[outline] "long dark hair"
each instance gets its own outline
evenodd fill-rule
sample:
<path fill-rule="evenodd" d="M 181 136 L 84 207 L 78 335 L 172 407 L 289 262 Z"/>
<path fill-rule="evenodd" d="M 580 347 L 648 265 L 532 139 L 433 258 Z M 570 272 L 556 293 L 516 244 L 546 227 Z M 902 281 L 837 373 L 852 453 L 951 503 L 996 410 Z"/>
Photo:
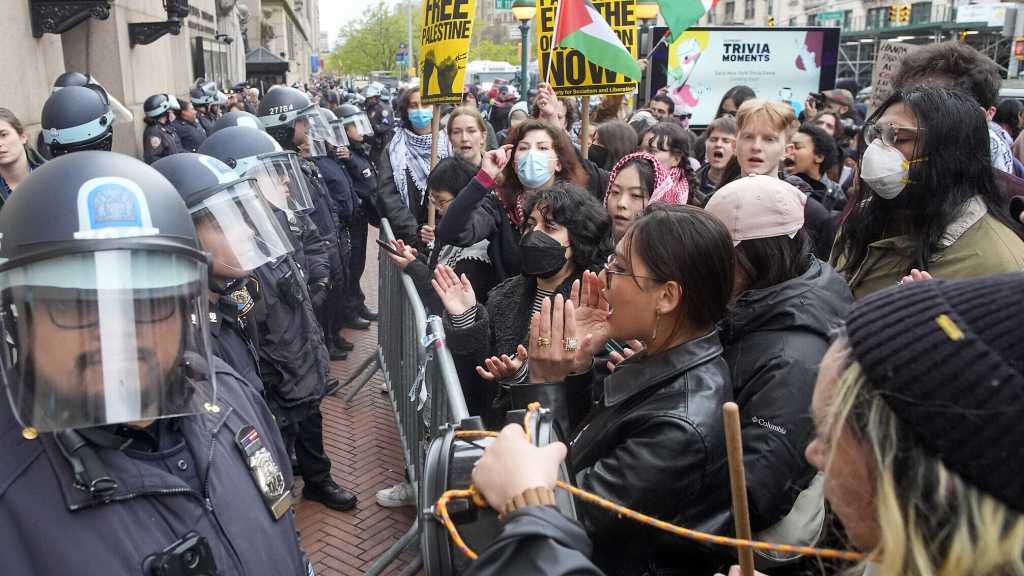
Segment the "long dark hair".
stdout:
<path fill-rule="evenodd" d="M 541 190 L 527 199 L 524 205 L 524 226 L 534 209 L 538 209 L 544 217 L 566 227 L 569 235 L 573 261 L 576 272 L 581 274 L 583 270 L 597 271 L 605 263 L 607 258 L 614 250 L 612 243 L 611 224 L 607 212 L 588 191 L 571 183 L 559 182 L 549 189 Z"/>
<path fill-rule="evenodd" d="M 732 100 L 737 109 L 746 101 L 757 97 L 753 89 L 744 85 L 739 85 L 731 88 L 727 91 L 720 101 L 720 103 L 715 115 L 715 119 L 723 115 L 723 105 L 726 100 Z"/>
<path fill-rule="evenodd" d="M 630 226 L 623 240 L 626 258 L 639 257 L 653 276 L 662 282 L 675 281 L 683 288 L 683 298 L 679 314 L 670 339 L 687 326 L 699 330 L 710 329 L 725 316 L 733 288 L 735 255 L 730 234 L 723 224 L 710 213 L 696 207 L 662 204 L 649 205 L 643 215 Z M 636 265 L 631 262 L 629 267 L 634 270 Z"/>
<path fill-rule="evenodd" d="M 1020 114 L 1024 109 L 1024 105 L 1018 100 L 1014 98 L 1005 98 L 999 104 L 992 122 L 1008 127 L 1010 135 L 1015 141 L 1021 131 L 1020 120 Z"/>
<path fill-rule="evenodd" d="M 636 151 L 638 138 L 634 129 L 627 123 L 616 120 L 603 123 L 597 129 L 597 135 L 601 145 L 607 150 L 607 157 L 604 165 L 600 167 L 607 171 L 611 170 L 623 157 Z"/>
<path fill-rule="evenodd" d="M 688 160 L 691 157 L 694 143 L 686 130 L 681 127 L 678 123 L 662 121 L 647 130 L 640 138 L 641 144 L 648 134 L 654 135 L 651 141 L 651 145 L 660 150 L 675 153 L 681 156 L 679 168 L 686 177 L 690 190 L 699 190 L 699 182 Z M 696 196 L 691 193 L 691 199 Z"/>
<path fill-rule="evenodd" d="M 974 196 L 981 197 L 992 216 L 1019 234 L 1022 226 L 1011 219 L 998 188 L 991 163 L 989 137 L 986 119 L 973 97 L 959 90 L 919 87 L 905 93 L 895 92 L 868 120 L 875 123 L 892 105 L 903 103 L 915 116 L 921 129 L 913 157 L 924 161 L 911 164 L 908 186 L 900 195 L 890 201 L 870 193 L 870 186 L 860 178 L 858 183 L 864 199 L 852 207 L 838 236 L 836 255 L 842 255 L 843 263 L 839 270 L 847 273 L 858 269 L 866 259 L 869 245 L 898 230 L 913 240 L 911 268 L 926 268 L 948 226 L 957 218 L 964 204 Z"/>
<path fill-rule="evenodd" d="M 749 277 L 750 283 L 744 290 L 754 290 L 772 287 L 800 276 L 808 270 L 812 248 L 810 239 L 805 230 L 801 229 L 792 239 L 786 235 L 741 241 L 736 247 L 737 261 Z"/>

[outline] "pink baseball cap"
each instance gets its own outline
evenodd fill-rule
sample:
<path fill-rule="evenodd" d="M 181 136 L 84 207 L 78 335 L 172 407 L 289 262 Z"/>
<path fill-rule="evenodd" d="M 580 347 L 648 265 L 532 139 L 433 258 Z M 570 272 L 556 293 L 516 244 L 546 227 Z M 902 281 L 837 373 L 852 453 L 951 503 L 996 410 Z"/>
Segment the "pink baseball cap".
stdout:
<path fill-rule="evenodd" d="M 800 190 L 784 181 L 774 177 L 762 175 L 751 175 L 736 180 L 718 189 L 704 208 L 724 223 L 732 236 L 734 246 L 745 240 L 784 236 L 793 237 L 804 226 L 804 209 L 807 198 Z"/>

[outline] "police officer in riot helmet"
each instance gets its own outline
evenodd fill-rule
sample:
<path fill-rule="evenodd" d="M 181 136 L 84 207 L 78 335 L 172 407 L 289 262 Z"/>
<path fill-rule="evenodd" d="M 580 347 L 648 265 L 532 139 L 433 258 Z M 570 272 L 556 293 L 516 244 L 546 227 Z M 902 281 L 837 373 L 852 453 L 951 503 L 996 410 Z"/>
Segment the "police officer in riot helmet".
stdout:
<path fill-rule="evenodd" d="M 241 126 L 258 129 L 259 131 L 267 132 L 259 118 L 254 114 L 243 111 L 233 111 L 225 114 L 215 122 L 209 135 L 211 135 L 224 128 L 235 126 Z"/>
<path fill-rule="evenodd" d="M 143 106 L 145 115 L 144 121 L 147 126 L 143 134 L 143 145 L 144 159 L 147 164 L 151 164 L 160 158 L 183 152 L 184 150 L 177 134 L 170 124 L 173 113 L 171 109 L 171 101 L 167 94 L 156 94 L 146 99 Z"/>
<path fill-rule="evenodd" d="M 180 103 L 180 109 L 175 120 L 170 124 L 179 138 L 183 149 L 187 152 L 196 152 L 207 136 L 207 133 L 198 120 L 198 112 L 195 107 L 189 100 Z"/>
<path fill-rule="evenodd" d="M 339 255 L 337 266 L 332 277 L 331 290 L 321 313 L 321 319 L 332 358 L 337 359 L 347 357 L 347 352 L 354 349 L 354 344 L 345 340 L 340 331 L 344 326 L 343 303 L 348 282 L 348 274 L 351 249 L 350 229 L 353 212 L 357 199 L 350 176 L 340 163 L 340 157 L 346 153 L 347 137 L 333 112 L 325 108 L 319 108 L 321 116 L 330 128 L 331 136 L 326 145 L 329 156 L 315 157 L 307 173 L 315 189 L 321 189 L 323 199 L 321 204 L 331 207 L 332 216 L 322 225 L 317 221 L 319 227 L 332 230 L 334 235 L 333 241 Z M 370 328 L 367 323 L 360 328 Z"/>
<path fill-rule="evenodd" d="M 368 136 L 366 142 L 371 146 L 371 158 L 378 159 L 390 140 L 394 129 L 393 111 L 389 105 L 381 101 L 382 87 L 376 83 L 371 83 L 365 90 L 364 95 L 365 99 L 364 108 L 374 132 L 372 136 Z"/>
<path fill-rule="evenodd" d="M 201 247 L 210 256 L 212 263 L 209 281 L 211 346 L 213 353 L 231 366 L 256 390 L 262 395 L 264 391 L 258 368 L 255 344 L 259 341 L 250 317 L 255 302 L 249 288 L 250 275 L 260 266 L 285 256 L 292 250 L 290 242 L 263 197 L 255 178 L 240 178 L 224 163 L 212 157 L 189 153 L 183 153 L 158 160 L 152 165 L 173 184 L 189 208 Z"/>
<path fill-rule="evenodd" d="M 217 101 L 216 86 L 213 82 L 205 82 L 201 79 L 190 89 L 190 99 L 192 103 L 196 108 L 198 121 L 208 135 L 216 119 L 211 115 L 210 106 Z"/>
<path fill-rule="evenodd" d="M 312 238 L 300 220 L 312 206 L 309 188 L 295 151 L 285 150 L 265 132 L 243 126 L 223 128 L 210 136 L 200 148 L 200 152 L 218 159 L 232 168 L 238 177 L 256 178 L 261 193 L 273 209 L 294 250 L 294 254 L 271 260 L 254 271 L 254 276 L 259 292 L 251 316 L 259 336 L 258 345 L 259 365 L 268 403 L 288 444 L 294 443 L 299 469 L 305 481 L 304 496 L 339 511 L 355 508 L 356 496 L 336 484 L 330 476 L 331 462 L 323 450 L 323 430 L 320 402 L 326 391 L 329 359 L 321 328 L 316 318 L 309 284 L 326 284 L 330 269 L 319 236 Z M 319 248 L 320 254 L 310 254 L 310 248 Z"/>
<path fill-rule="evenodd" d="M 34 171 L 0 212 L 0 321 L 5 333 L 0 346 L 5 401 L 0 402 L 0 451 L 4 456 L 4 479 L 0 489 L 0 541 L 4 541 L 4 572 L 12 574 L 309 574 L 311 569 L 298 544 L 290 496 L 291 480 L 286 451 L 265 404 L 228 365 L 209 356 L 207 313 L 207 257 L 200 249 L 190 214 L 173 186 L 155 170 L 134 158 L 109 152 L 86 151 L 55 159 Z M 189 563 L 188 573 L 175 569 Z"/>
<path fill-rule="evenodd" d="M 342 316 L 346 319 L 362 318 L 367 321 L 374 321 L 378 318 L 377 314 L 369 310 L 365 302 L 366 298 L 361 289 L 360 280 L 365 268 L 369 223 L 379 224 L 380 219 L 375 210 L 374 199 L 377 189 L 377 173 L 370 156 L 371 150 L 365 139 L 373 135 L 373 130 L 365 113 L 352 104 L 344 104 L 337 109 L 338 122 L 344 131 L 349 143 L 340 156 L 342 165 L 350 176 L 357 201 L 354 206 L 350 229 L 352 249 L 349 262 L 348 284 L 343 302 Z"/>
<path fill-rule="evenodd" d="M 112 145 L 114 116 L 104 95 L 99 91 L 81 86 L 68 86 L 50 95 L 43 107 L 41 118 L 41 134 L 53 157 L 83 150 L 110 150 Z"/>

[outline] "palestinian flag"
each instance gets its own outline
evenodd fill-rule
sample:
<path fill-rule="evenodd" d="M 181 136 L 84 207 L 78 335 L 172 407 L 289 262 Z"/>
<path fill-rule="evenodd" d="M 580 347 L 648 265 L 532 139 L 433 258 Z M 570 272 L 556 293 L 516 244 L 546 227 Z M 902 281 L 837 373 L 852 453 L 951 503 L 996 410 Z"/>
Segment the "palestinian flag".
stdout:
<path fill-rule="evenodd" d="M 696 23 L 710 10 L 718 4 L 718 0 L 658 0 L 660 12 L 671 32 L 671 41 L 675 41 L 684 31 Z"/>
<path fill-rule="evenodd" d="M 560 0 L 554 42 L 554 47 L 563 47 L 575 49 L 584 55 L 590 62 L 638 81 L 641 77 L 641 70 L 639 65 L 609 25 L 594 7 L 590 0 Z"/>

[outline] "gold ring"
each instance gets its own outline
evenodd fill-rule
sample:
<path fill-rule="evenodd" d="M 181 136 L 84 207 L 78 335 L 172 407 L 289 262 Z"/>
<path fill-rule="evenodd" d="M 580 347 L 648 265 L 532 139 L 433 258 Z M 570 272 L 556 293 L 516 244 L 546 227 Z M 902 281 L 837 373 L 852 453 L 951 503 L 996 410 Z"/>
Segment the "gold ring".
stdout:
<path fill-rule="evenodd" d="M 576 352 L 579 348 L 579 343 L 577 338 L 565 338 L 563 341 L 563 346 L 565 351 L 572 352 Z"/>
<path fill-rule="evenodd" d="M 537 337 L 537 345 L 542 348 L 550 347 L 551 343 L 551 339 L 547 337 Z"/>

